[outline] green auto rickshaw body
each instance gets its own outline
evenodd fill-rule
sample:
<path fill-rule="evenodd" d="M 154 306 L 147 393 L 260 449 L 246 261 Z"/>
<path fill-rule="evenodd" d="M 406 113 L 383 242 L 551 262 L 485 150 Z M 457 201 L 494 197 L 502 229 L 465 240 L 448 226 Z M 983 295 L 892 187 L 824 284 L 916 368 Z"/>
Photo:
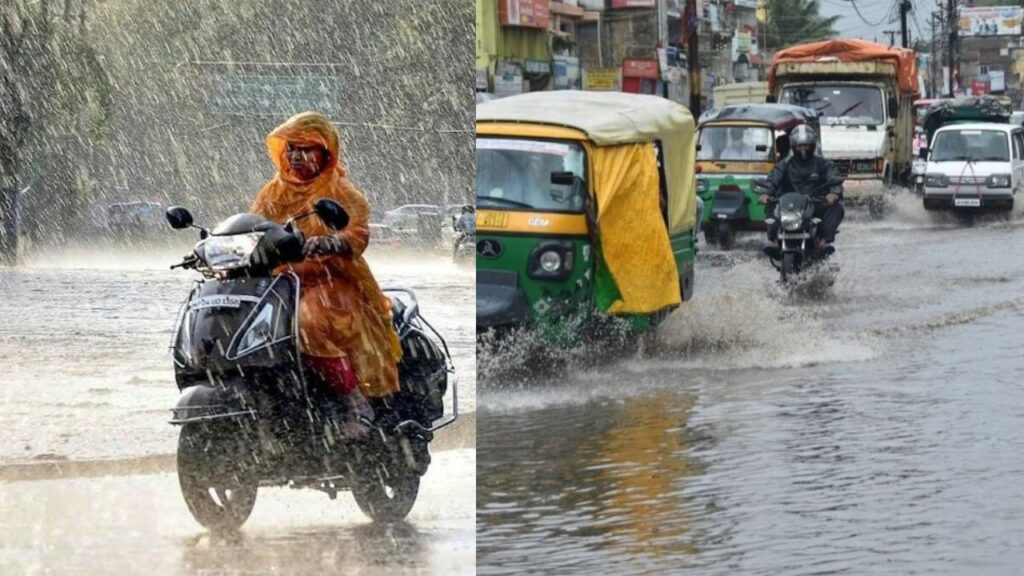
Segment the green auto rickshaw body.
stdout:
<path fill-rule="evenodd" d="M 710 242 L 729 246 L 736 231 L 764 230 L 766 214 L 753 185 L 755 180 L 766 177 L 778 162 L 785 158 L 789 151 L 788 135 L 796 126 L 808 124 L 819 136 L 820 151 L 820 133 L 816 112 L 807 108 L 784 104 L 738 104 L 710 110 L 701 117 L 698 129 L 697 162 L 698 180 L 698 193 L 704 204 L 702 227 Z"/>
<path fill-rule="evenodd" d="M 694 122 L 686 108 L 657 97 L 617 93 L 558 91 L 526 94 L 483 103 L 477 109 L 477 332 L 530 328 L 549 341 L 568 342 L 614 323 L 631 331 L 648 329 L 693 294 L 696 204 L 694 171 Z"/>

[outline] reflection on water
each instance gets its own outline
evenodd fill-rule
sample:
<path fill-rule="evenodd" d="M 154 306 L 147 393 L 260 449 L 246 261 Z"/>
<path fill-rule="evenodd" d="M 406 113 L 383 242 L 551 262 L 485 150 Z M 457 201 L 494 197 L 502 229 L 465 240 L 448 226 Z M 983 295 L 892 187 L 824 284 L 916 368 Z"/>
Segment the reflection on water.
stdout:
<path fill-rule="evenodd" d="M 524 415 L 487 414 L 478 434 L 478 547 L 481 573 L 487 573 L 486 565 L 497 564 L 507 571 L 523 573 L 533 570 L 550 573 L 591 566 L 598 570 L 613 570 L 618 562 L 637 569 L 649 561 L 652 568 L 673 561 L 682 563 L 697 550 L 693 537 L 694 522 L 683 493 L 691 477 L 702 473 L 701 465 L 689 457 L 693 434 L 686 422 L 693 403 L 692 397 L 666 391 L 626 403 L 611 401 L 589 403 L 561 410 L 541 410 Z M 667 498 L 675 502 L 675 506 L 664 506 Z"/>

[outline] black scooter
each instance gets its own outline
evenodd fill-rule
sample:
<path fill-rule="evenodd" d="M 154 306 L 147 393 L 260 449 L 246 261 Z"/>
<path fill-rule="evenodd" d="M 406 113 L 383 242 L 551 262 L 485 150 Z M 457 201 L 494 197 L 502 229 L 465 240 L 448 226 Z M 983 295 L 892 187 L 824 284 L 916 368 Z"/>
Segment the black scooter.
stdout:
<path fill-rule="evenodd" d="M 253 214 L 236 214 L 209 231 L 194 225 L 190 211 L 177 206 L 166 210 L 172 228 L 200 228 L 200 239 L 193 252 L 173 268 L 194 269 L 202 274 L 183 305 L 171 347 L 180 397 L 170 422 L 181 426 L 177 458 L 179 484 L 188 508 L 198 522 L 209 529 L 235 530 L 245 522 L 254 506 L 259 485 L 321 489 L 333 500 L 340 490 L 351 490 L 360 509 L 374 520 L 396 521 L 406 517 L 416 500 L 420 479 L 430 463 L 428 447 L 435 431 L 457 419 L 457 391 L 453 382 L 452 415 L 440 423 L 452 360 L 444 340 L 419 314 L 415 295 L 407 289 L 387 289 L 404 355 L 399 367 L 401 392 L 386 399 L 370 399 L 375 415 L 368 438 L 360 440 L 342 434 L 344 410 L 333 390 L 301 362 L 298 305 L 302 284 L 295 273 L 271 275 L 277 265 L 302 260 L 303 238 L 291 223 L 314 214 L 335 230 L 345 228 L 349 217 L 337 202 L 322 198 L 311 212 L 297 215 L 283 225 Z"/>
<path fill-rule="evenodd" d="M 769 202 L 767 212 L 773 216 L 765 221 L 770 229 L 777 224 L 777 244 L 768 244 L 763 250 L 773 267 L 780 272 L 780 281 L 785 283 L 811 266 L 825 261 L 835 252 L 835 248 L 830 244 L 820 251 L 817 246 L 817 231 L 822 219 L 814 217 L 815 207 L 824 200 L 797 192 L 791 192 L 782 195 L 776 202 Z M 757 180 L 755 186 L 759 193 L 767 192 L 768 184 L 765 180 Z"/>

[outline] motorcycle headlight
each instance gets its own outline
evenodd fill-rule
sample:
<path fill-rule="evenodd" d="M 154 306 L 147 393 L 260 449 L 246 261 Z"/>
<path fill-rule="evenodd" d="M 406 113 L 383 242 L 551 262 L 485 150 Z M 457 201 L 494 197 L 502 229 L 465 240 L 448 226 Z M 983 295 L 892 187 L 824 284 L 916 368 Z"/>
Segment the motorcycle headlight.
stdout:
<path fill-rule="evenodd" d="M 927 174 L 925 177 L 925 185 L 929 187 L 949 187 L 949 179 L 945 175 L 939 174 Z"/>
<path fill-rule="evenodd" d="M 786 230 L 796 230 L 802 225 L 802 213 L 795 211 L 785 211 L 781 213 L 781 218 L 780 218 L 782 227 Z"/>
<path fill-rule="evenodd" d="M 917 175 L 923 175 L 925 172 L 927 164 L 928 163 L 924 161 L 919 159 L 913 162 L 912 172 Z"/>
<path fill-rule="evenodd" d="M 545 272 L 552 273 L 559 271 L 562 266 L 563 262 L 561 254 L 553 250 L 549 250 L 541 254 L 539 260 L 540 266 Z"/>
<path fill-rule="evenodd" d="M 1011 185 L 1011 175 L 1007 174 L 993 174 L 988 179 L 987 186 L 990 188 L 1009 188 Z"/>
<path fill-rule="evenodd" d="M 212 270 L 229 270 L 249 266 L 251 256 L 264 234 L 263 232 L 225 236 L 213 236 L 203 242 L 203 259 Z"/>

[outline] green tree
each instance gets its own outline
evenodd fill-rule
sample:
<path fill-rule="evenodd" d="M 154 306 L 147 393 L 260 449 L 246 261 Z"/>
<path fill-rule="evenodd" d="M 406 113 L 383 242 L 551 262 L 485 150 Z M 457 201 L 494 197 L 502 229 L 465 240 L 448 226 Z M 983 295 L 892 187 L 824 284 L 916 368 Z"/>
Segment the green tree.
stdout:
<path fill-rule="evenodd" d="M 835 25 L 840 16 L 821 16 L 818 0 L 766 0 L 766 50 L 773 51 L 792 45 L 829 39 L 836 37 Z"/>

